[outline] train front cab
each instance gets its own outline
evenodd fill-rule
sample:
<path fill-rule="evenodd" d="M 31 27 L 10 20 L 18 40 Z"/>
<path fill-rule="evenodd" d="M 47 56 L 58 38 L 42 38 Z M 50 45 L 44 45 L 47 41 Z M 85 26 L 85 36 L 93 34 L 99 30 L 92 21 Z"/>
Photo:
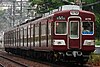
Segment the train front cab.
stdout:
<path fill-rule="evenodd" d="M 80 61 L 78 62 L 82 61 L 87 62 L 90 54 L 92 52 L 95 50 L 94 41 L 95 37 L 94 34 L 95 36 L 94 29 L 95 31 L 94 25 L 95 27 L 94 21 L 95 23 L 95 17 L 93 13 L 82 11 L 78 11 L 74 10 L 76 11 L 73 10 L 72 12 L 75 13 L 71 15 L 71 12 L 72 11 L 70 11 L 60 12 L 54 15 L 54 21 L 55 19 L 54 25 L 54 29 L 53 44 L 53 50 L 58 53 L 55 54 L 59 55 L 59 58 L 62 59 L 66 60 L 70 61 L 68 60 L 74 61 L 72 60 L 76 61 Z"/>

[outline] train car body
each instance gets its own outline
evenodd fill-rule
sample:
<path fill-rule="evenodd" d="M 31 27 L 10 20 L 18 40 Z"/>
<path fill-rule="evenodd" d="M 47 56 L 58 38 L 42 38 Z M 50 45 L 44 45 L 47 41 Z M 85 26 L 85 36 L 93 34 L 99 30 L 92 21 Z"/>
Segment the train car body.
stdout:
<path fill-rule="evenodd" d="M 82 61 L 82 63 L 87 61 L 91 52 L 93 52 L 95 49 L 94 41 L 95 37 L 95 15 L 91 12 L 86 11 L 82 10 L 62 10 L 64 11 L 59 11 L 52 14 L 48 16 L 44 17 L 34 20 L 29 21 L 28 23 L 17 27 L 4 33 L 4 37 L 5 51 L 10 52 L 16 54 L 22 55 L 23 56 L 36 57 L 41 58 L 39 57 L 50 59 L 48 60 L 58 61 L 56 60 L 70 61 L 68 60 L 73 61 L 80 62 L 81 59 Z"/>

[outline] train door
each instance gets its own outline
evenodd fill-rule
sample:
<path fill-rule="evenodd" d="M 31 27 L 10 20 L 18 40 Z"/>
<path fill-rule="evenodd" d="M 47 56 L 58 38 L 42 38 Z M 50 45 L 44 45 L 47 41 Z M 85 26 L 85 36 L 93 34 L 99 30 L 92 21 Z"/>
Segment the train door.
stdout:
<path fill-rule="evenodd" d="M 78 48 L 78 50 L 81 46 L 80 45 L 80 33 L 79 35 L 80 31 L 80 20 L 69 20 L 69 22 L 68 26 L 69 24 L 68 29 L 69 27 L 68 32 L 68 41 L 69 45 L 68 43 L 70 49 L 73 48 Z"/>

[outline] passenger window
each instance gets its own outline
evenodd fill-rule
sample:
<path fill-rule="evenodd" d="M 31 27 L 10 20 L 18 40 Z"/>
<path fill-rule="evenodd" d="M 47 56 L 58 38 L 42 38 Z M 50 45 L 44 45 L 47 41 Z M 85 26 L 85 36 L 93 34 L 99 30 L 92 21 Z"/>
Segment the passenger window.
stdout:
<path fill-rule="evenodd" d="M 83 36 L 85 34 L 93 34 L 93 22 L 83 22 L 82 25 L 82 32 Z"/>
<path fill-rule="evenodd" d="M 67 28 L 66 30 L 67 26 L 66 28 L 66 22 L 56 22 L 55 29 L 56 27 L 56 32 L 54 33 L 59 34 L 66 34 Z"/>

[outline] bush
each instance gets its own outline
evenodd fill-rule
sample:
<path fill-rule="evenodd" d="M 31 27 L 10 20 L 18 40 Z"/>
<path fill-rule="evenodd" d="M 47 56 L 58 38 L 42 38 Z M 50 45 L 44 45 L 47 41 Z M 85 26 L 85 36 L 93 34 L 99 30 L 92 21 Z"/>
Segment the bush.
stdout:
<path fill-rule="evenodd" d="M 90 56 L 88 63 L 94 66 L 100 66 L 100 55 L 98 54 L 94 54 L 93 52 Z"/>

